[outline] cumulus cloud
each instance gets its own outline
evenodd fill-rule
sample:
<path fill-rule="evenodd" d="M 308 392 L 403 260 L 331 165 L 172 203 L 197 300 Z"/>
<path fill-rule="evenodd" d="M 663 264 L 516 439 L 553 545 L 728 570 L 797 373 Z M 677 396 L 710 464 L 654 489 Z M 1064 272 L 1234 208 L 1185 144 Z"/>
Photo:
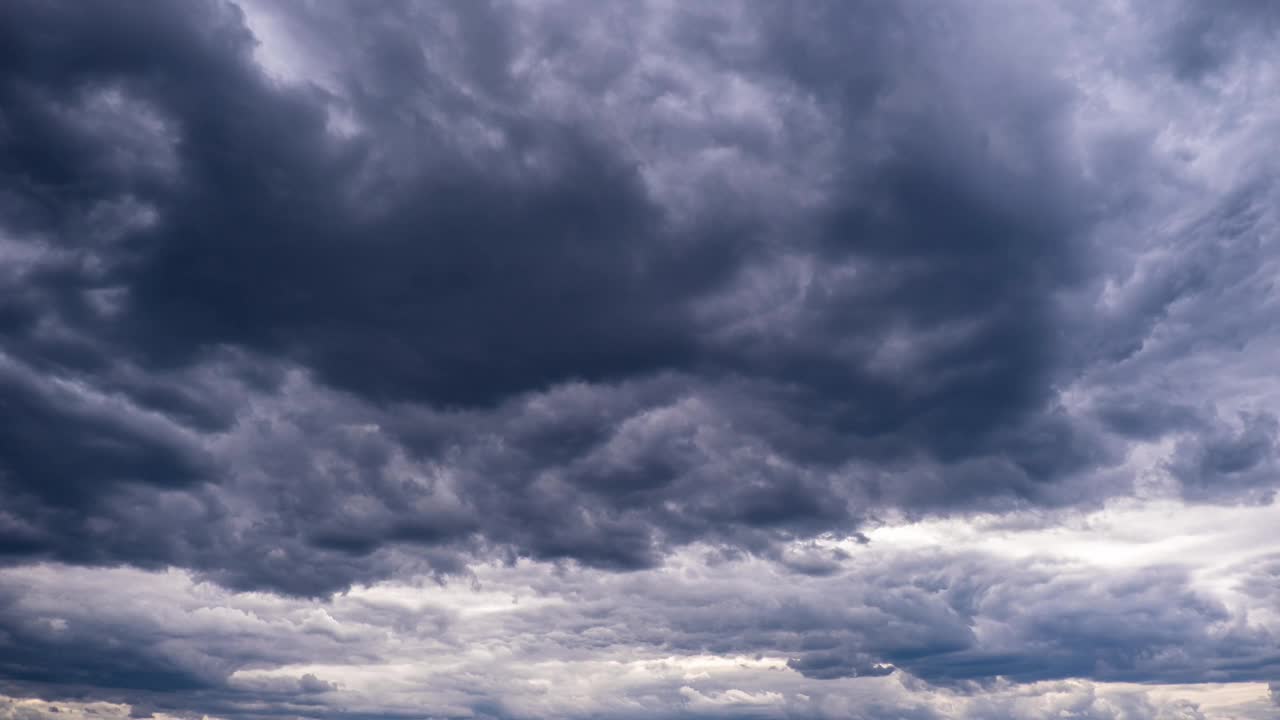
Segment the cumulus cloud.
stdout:
<path fill-rule="evenodd" d="M 1277 139 L 1275 38 L 1280 18 L 1270 4 L 1006 3 L 394 3 L 377 6 L 218 0 L 160 6 L 15 0 L 0 8 L 0 641 L 0 690 L 47 701 L 76 700 L 78 714 L 411 715 L 419 702 L 440 716 L 1013 717 L 1204 718 L 1226 706 L 1134 690 L 1126 684 L 1263 686 L 1276 680 L 1274 543 L 1261 532 L 1277 490 L 1276 169 L 1266 151 Z M 57 713 L 32 698 L 4 706 L 15 718 Z M 1153 512 L 1183 535 L 1153 538 Z M 1207 529 L 1192 517 L 1215 518 L 1251 533 Z M 1193 557 L 1169 550 L 1213 536 Z"/>
<path fill-rule="evenodd" d="M 1013 717 L 1047 717 L 1070 708 L 1106 717 L 1161 717 L 1158 712 L 1194 713 L 1191 700 L 1175 696 L 1157 702 L 1127 687 L 1266 682 L 1280 667 L 1273 621 L 1259 622 L 1195 585 L 1185 571 L 1163 566 L 1113 570 L 1075 561 L 1018 560 L 1002 554 L 967 550 L 946 554 L 871 545 L 852 550 L 837 574 L 799 575 L 781 563 L 748 558 L 707 564 L 704 548 L 678 553 L 661 568 L 626 574 L 529 562 L 475 566 L 471 583 L 426 580 L 359 587 L 327 601 L 233 592 L 183 573 L 51 566 L 5 570 L 0 625 L 10 643 L 8 688 L 54 698 L 76 699 L 86 686 L 107 699 L 141 704 L 155 712 L 193 710 L 218 715 L 290 712 L 329 717 L 356 707 L 391 712 L 417 705 L 430 714 L 491 714 L 499 717 L 582 716 L 631 710 L 661 717 L 680 713 L 779 716 L 783 711 L 836 718 L 854 690 L 887 707 L 917 703 L 922 717 L 949 717 L 945 702 L 961 703 L 970 717 L 988 717 L 1002 706 Z"/>

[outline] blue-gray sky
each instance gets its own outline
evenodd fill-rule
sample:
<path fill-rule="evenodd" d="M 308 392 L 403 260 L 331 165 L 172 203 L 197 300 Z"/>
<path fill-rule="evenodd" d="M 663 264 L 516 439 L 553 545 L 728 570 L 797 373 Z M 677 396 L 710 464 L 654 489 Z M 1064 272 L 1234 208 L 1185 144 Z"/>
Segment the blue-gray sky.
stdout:
<path fill-rule="evenodd" d="M 1280 386 L 1273 374 L 1280 347 L 1280 163 L 1280 5 L 1265 1 L 923 2 L 166 2 L 8 0 L 0 19 L 0 717 L 423 718 L 1077 718 L 1089 720 L 1258 720 L 1280 716 Z"/>

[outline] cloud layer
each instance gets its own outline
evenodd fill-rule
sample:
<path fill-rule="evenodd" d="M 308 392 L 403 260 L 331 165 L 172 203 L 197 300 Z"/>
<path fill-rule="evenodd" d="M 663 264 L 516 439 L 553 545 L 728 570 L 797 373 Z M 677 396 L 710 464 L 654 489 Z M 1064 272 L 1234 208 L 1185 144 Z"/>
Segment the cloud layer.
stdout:
<path fill-rule="evenodd" d="M 1276 544 L 1261 528 L 1273 520 L 1277 468 L 1277 181 L 1274 41 L 1280 17 L 1270 4 L 1004 3 L 393 3 L 380 6 L 212 1 L 153 6 L 16 0 L 0 7 L 0 664 L 0 689 L 13 696 L 3 717 L 45 717 L 58 701 L 79 714 L 503 717 L 1016 717 L 1161 718 L 1264 717 L 1278 677 Z M 1154 512 L 1209 554 L 1167 554 Z M 1126 549 L 1121 563 L 1064 549 L 1053 538 Z M 1230 530 L 1186 526 L 1193 515 L 1219 518 Z"/>

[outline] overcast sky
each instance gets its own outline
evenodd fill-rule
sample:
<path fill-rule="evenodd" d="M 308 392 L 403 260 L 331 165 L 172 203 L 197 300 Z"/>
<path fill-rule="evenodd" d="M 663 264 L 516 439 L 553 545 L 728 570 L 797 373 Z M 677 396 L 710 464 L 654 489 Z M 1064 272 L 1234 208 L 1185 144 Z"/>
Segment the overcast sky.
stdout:
<path fill-rule="evenodd" d="M 1280 154 L 1280 3 L 1269 0 L 578 2 L 84 1 L 0 1 L 0 720 L 171 718 L 479 719 L 1267 720 L 1280 717 Z"/>

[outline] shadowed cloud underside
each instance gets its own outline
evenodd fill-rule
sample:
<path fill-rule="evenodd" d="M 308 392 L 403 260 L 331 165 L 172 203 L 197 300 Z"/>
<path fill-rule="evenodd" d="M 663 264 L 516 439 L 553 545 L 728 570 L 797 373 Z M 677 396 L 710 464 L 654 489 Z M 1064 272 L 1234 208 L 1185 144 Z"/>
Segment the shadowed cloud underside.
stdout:
<path fill-rule="evenodd" d="M 235 2 L 141 3 L 13 0 L 0 5 L 0 679 L 0 718 L 31 720 L 58 713 L 244 717 L 751 717 L 1196 719 L 1273 717 L 1280 671 L 1278 488 L 1277 177 L 1277 9 L 1270 2 L 938 3 Z"/>

